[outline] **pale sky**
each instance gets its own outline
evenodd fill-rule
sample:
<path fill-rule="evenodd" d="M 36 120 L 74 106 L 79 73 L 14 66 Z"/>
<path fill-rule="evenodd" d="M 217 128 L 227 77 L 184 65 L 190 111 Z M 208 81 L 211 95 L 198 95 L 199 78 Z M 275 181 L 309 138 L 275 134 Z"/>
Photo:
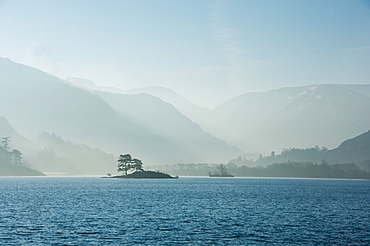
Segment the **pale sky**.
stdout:
<path fill-rule="evenodd" d="M 212 107 L 234 96 L 251 91 L 261 91 L 290 86 L 327 83 L 369 84 L 370 74 L 370 1 L 364 0 L 171 0 L 0 0 L 0 57 L 9 58 L 16 62 L 38 68 L 61 78 L 76 77 L 88 79 L 100 86 L 108 86 L 126 89 L 155 85 L 170 88 L 199 105 Z"/>

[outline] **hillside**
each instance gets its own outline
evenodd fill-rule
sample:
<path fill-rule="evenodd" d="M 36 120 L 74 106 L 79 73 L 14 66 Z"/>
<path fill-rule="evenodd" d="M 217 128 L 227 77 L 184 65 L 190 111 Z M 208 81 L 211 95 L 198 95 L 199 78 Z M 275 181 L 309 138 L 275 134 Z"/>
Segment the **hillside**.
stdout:
<path fill-rule="evenodd" d="M 32 168 L 40 171 L 44 173 L 82 174 L 101 174 L 107 172 L 112 172 L 116 170 L 116 159 L 112 154 L 108 154 L 97 148 L 94 149 L 86 145 L 76 144 L 65 140 L 54 134 L 50 134 L 45 132 L 41 132 L 36 139 L 28 140 L 17 132 L 4 117 L 0 117 L 0 137 L 9 137 L 9 144 L 10 148 L 14 148 L 20 150 L 23 158 L 22 162 L 28 165 Z M 19 167 L 17 170 L 20 171 Z"/>
<path fill-rule="evenodd" d="M 53 133 L 53 135 L 42 131 L 34 142 L 40 149 L 32 155 L 27 156 L 28 163 L 33 167 L 45 173 L 51 173 L 68 174 L 79 175 L 83 174 L 90 175 L 100 175 L 109 172 L 115 172 L 117 167 L 116 157 L 114 155 L 106 153 L 97 148 L 92 148 L 89 146 L 71 142 L 60 137 Z"/>
<path fill-rule="evenodd" d="M 33 142 L 29 140 L 17 132 L 7 120 L 5 117 L 0 117 L 0 138 L 7 137 L 9 137 L 10 141 L 10 147 L 13 147 L 22 150 L 23 155 L 31 154 L 33 152 L 37 149 Z"/>
<path fill-rule="evenodd" d="M 75 87 L 60 79 L 33 68 L 14 63 L 8 59 L 0 59 L 0 69 L 5 72 L 0 74 L 0 102 L 2 106 L 0 114 L 4 115 L 21 134 L 29 138 L 35 138 L 41 131 L 50 132 L 76 143 L 86 144 L 94 148 L 98 147 L 109 153 L 131 153 L 142 158 L 145 162 L 156 163 L 186 161 L 223 161 L 241 152 L 221 141 L 205 133 L 194 123 L 183 117 L 175 120 L 169 116 L 165 108 L 169 109 L 168 104 L 157 100 L 155 105 L 141 105 L 146 114 L 136 116 L 118 110 L 100 96 L 90 91 Z M 167 119 L 161 130 L 148 128 L 147 122 L 153 121 L 151 112 L 161 112 L 157 118 Z M 140 106 L 142 96 L 134 94 L 126 104 L 119 104 L 123 108 L 130 108 L 132 113 L 135 114 L 135 108 Z M 187 130 L 187 135 L 165 136 L 164 132 L 170 127 L 175 129 L 178 134 Z M 187 129 L 181 129 L 184 125 Z M 157 108 L 164 105 L 164 108 Z M 172 107 L 172 112 L 176 110 Z"/>
<path fill-rule="evenodd" d="M 172 105 L 180 112 L 203 128 L 204 131 L 211 133 L 223 131 L 218 128 L 214 122 L 208 118 L 213 114 L 211 110 L 197 105 L 189 101 L 183 97 L 179 94 L 172 90 L 167 88 L 156 86 L 151 86 L 147 87 L 133 89 L 124 91 L 125 94 L 141 94 L 143 93 L 157 97 L 166 102 Z"/>
<path fill-rule="evenodd" d="M 288 147 L 304 148 L 317 145 L 333 148 L 339 145 L 341 141 L 362 133 L 370 128 L 370 97 L 357 91 L 334 85 L 316 85 L 309 86 L 285 88 L 259 93 L 248 93 L 224 103 L 214 110 L 218 116 L 220 127 L 226 129 L 230 133 L 229 137 L 225 136 L 226 140 L 247 152 L 255 151 L 269 154 L 272 150 L 279 151 Z"/>
<path fill-rule="evenodd" d="M 216 161 L 221 156 L 225 156 L 229 154 L 236 154 L 241 152 L 235 148 L 227 146 L 225 142 L 210 135 L 204 132 L 201 127 L 182 114 L 172 105 L 163 101 L 156 97 L 146 94 L 129 95 L 108 93 L 95 91 L 95 93 L 109 103 L 114 110 L 120 114 L 127 116 L 135 122 L 139 122 L 145 129 L 158 134 L 163 138 L 167 139 L 180 149 L 187 155 L 192 156 L 196 156 L 196 159 L 203 159 L 209 161 Z M 190 146 L 193 152 L 188 152 Z M 168 153 L 169 156 L 174 153 Z M 206 155 L 207 158 L 201 157 Z"/>
<path fill-rule="evenodd" d="M 362 134 L 353 138 L 347 140 L 342 143 L 336 148 L 327 152 L 325 155 L 326 160 L 330 162 L 340 162 L 342 163 L 347 162 L 351 163 L 352 162 L 359 163 L 370 159 L 370 130 Z"/>
<path fill-rule="evenodd" d="M 32 169 L 27 167 L 11 165 L 6 166 L 0 164 L 0 176 L 45 176 L 45 174 Z"/>
<path fill-rule="evenodd" d="M 0 117 L 0 137 L 1 141 L 0 152 L 0 176 L 44 176 L 46 175 L 29 167 L 25 166 L 28 163 L 23 160 L 24 151 L 22 150 L 27 149 L 29 153 L 31 148 L 29 147 L 33 145 L 26 139 L 13 129 L 11 125 L 7 121 L 4 117 Z M 14 150 L 18 153 L 17 157 L 13 154 Z M 8 139 L 4 142 L 5 138 Z"/>
<path fill-rule="evenodd" d="M 254 161 L 244 159 L 240 157 L 236 159 L 230 160 L 230 162 L 235 164 L 253 166 L 260 165 L 264 166 L 276 163 L 288 163 L 292 162 L 299 163 L 344 164 L 358 164 L 363 170 L 370 171 L 370 130 L 353 138 L 344 141 L 336 148 L 329 150 L 325 147 L 321 148 L 317 146 L 308 148 L 291 148 L 283 150 L 280 154 L 271 153 L 271 155 L 261 156 Z"/>
<path fill-rule="evenodd" d="M 96 85 L 91 81 L 85 79 L 79 78 L 68 78 L 67 82 L 73 85 L 86 90 L 97 92 L 97 93 L 102 92 L 114 94 L 129 95 L 134 95 L 145 94 L 153 96 L 158 98 L 164 102 L 171 104 L 173 106 L 180 112 L 188 118 L 199 125 L 205 131 L 213 135 L 217 136 L 221 135 L 219 133 L 224 131 L 222 129 L 218 128 L 216 123 L 212 120 L 209 120 L 213 117 L 211 110 L 197 105 L 189 101 L 185 98 L 171 89 L 158 86 L 154 86 L 144 87 L 126 90 L 122 90 L 117 88 L 105 87 L 101 87 Z"/>

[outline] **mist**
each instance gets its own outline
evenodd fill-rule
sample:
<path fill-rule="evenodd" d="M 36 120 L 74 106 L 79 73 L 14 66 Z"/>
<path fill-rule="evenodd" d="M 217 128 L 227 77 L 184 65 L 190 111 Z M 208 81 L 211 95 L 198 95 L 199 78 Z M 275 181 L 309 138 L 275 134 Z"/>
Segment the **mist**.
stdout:
<path fill-rule="evenodd" d="M 317 146 L 333 151 L 330 157 L 314 157 L 302 160 L 293 156 L 291 161 L 306 161 L 320 164 L 323 158 L 336 162 L 363 163 L 368 157 L 354 158 L 361 148 L 370 144 L 365 141 L 349 151 L 339 147 L 345 142 L 366 133 L 370 130 L 369 25 L 368 5 L 362 1 L 334 3 L 330 2 L 315 2 L 309 3 L 290 1 L 284 3 L 218 0 L 195 2 L 146 1 L 142 3 L 129 1 L 97 2 L 92 3 L 67 1 L 63 3 L 38 0 L 34 3 L 20 0 L 0 2 L 1 24 L 0 57 L 0 113 L 1 119 L 0 138 L 9 142 L 8 148 L 2 144 L 3 155 L 11 158 L 3 161 L 16 167 L 11 151 L 15 149 L 22 153 L 22 166 L 50 174 L 77 175 L 100 175 L 117 172 L 117 157 L 122 154 L 130 154 L 142 160 L 145 165 L 159 168 L 167 165 L 207 163 L 211 166 L 230 163 L 241 158 L 248 161 L 238 163 L 249 167 L 274 164 L 260 161 L 274 154 L 278 156 L 292 149 L 306 150 Z M 338 158 L 345 152 L 350 158 Z M 290 161 L 278 158 L 273 161 Z"/>
<path fill-rule="evenodd" d="M 73 175 L 99 175 L 116 172 L 118 154 L 130 153 L 141 158 L 145 165 L 155 168 L 183 163 L 207 163 L 211 165 L 219 163 L 231 163 L 236 159 L 242 157 L 253 161 L 239 164 L 249 166 L 264 165 L 258 156 L 269 156 L 271 152 L 279 153 L 291 148 L 302 149 L 318 146 L 333 150 L 346 140 L 367 132 L 370 128 L 370 85 L 331 84 L 290 87 L 256 93 L 247 93 L 229 100 L 212 109 L 203 108 L 191 102 L 172 89 L 160 87 L 144 87 L 133 90 L 99 87 L 91 81 L 80 79 L 64 80 L 31 67 L 15 63 L 8 59 L 0 58 L 1 72 L 0 79 L 1 121 L 0 136 L 12 145 L 3 145 L 2 149 L 10 152 L 9 146 L 22 152 L 22 165 L 46 174 Z M 268 163 L 291 160 L 320 162 L 323 156 L 313 156 L 304 160 L 297 158 L 277 159 Z M 364 156 L 360 159 L 346 158 L 344 161 L 361 163 L 370 157 Z M 334 163 L 342 160 L 332 157 Z M 246 175 L 242 171 L 238 175 Z"/>
<path fill-rule="evenodd" d="M 370 68 L 370 5 L 365 1 L 268 1 L 222 0 L 184 1 L 122 0 L 100 1 L 0 0 L 0 218 L 1 224 L 0 243 L 7 245 L 234 245 L 368 245 L 370 236 Z"/>

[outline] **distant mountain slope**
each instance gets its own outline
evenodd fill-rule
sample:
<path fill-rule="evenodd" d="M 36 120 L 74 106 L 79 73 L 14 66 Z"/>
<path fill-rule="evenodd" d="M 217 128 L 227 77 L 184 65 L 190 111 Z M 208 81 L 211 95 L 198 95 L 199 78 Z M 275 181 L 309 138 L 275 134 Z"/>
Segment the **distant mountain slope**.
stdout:
<path fill-rule="evenodd" d="M 270 119 L 274 115 L 281 110 L 284 105 L 295 95 L 299 94 L 304 88 L 283 88 L 275 91 L 271 91 L 255 93 L 247 93 L 232 99 L 220 105 L 213 110 L 214 115 L 217 117 L 215 121 L 219 127 L 227 131 L 227 135 L 222 136 L 231 142 L 252 131 Z"/>
<path fill-rule="evenodd" d="M 172 142 L 176 146 L 185 151 L 189 151 L 189 146 L 195 147 L 197 151 L 192 153 L 190 152 L 187 154 L 192 155 L 196 154 L 199 158 L 203 156 L 208 156 L 208 160 L 215 161 L 218 155 L 227 155 L 231 153 L 234 155 L 241 152 L 235 148 L 228 146 L 225 142 L 214 137 L 204 132 L 199 126 L 179 112 L 173 105 L 167 103 L 156 97 L 146 94 L 129 95 L 119 94 L 115 94 L 104 92 L 100 92 L 96 91 L 95 93 L 102 97 L 107 102 L 119 113 L 128 117 L 136 122 L 141 122 L 141 125 L 150 131 L 156 133 Z"/>
<path fill-rule="evenodd" d="M 223 139 L 223 135 L 226 135 L 224 129 L 220 128 L 215 121 L 216 119 L 214 115 L 212 110 L 207 108 L 201 107 L 189 101 L 183 97 L 179 94 L 172 90 L 167 88 L 156 86 L 149 86 L 151 87 L 146 87 L 128 90 L 123 93 L 130 94 L 139 94 L 143 93 L 157 97 L 164 101 L 173 105 L 176 109 L 194 122 L 198 124 L 205 131 L 212 135 Z"/>
<path fill-rule="evenodd" d="M 63 139 L 55 134 L 50 134 L 45 132 L 41 132 L 35 142 L 39 147 L 39 151 L 28 157 L 28 161 L 32 167 L 45 173 L 51 173 L 70 174 L 79 175 L 83 174 L 90 175 L 103 175 L 108 172 L 112 173 L 116 172 L 117 164 L 116 157 L 111 154 L 108 154 L 99 149 L 90 147 L 86 145 L 77 144 Z"/>
<path fill-rule="evenodd" d="M 370 97 L 356 91 L 333 85 L 316 85 L 309 86 L 286 88 L 259 93 L 249 93 L 229 101 L 214 109 L 219 116 L 220 126 L 228 130 L 231 137 L 226 140 L 246 151 L 259 151 L 269 154 L 272 150 L 279 151 L 284 148 L 294 147 L 303 148 L 318 145 L 330 148 L 337 146 L 342 140 L 361 133 L 370 128 Z"/>
<path fill-rule="evenodd" d="M 341 163 L 350 162 L 348 163 L 354 162 L 358 163 L 363 161 L 370 160 L 370 130 L 362 134 L 353 138 L 347 140 L 342 143 L 336 148 L 327 152 L 325 155 L 326 160 L 332 162 L 336 162 Z"/>
<path fill-rule="evenodd" d="M 10 165 L 11 166 L 5 166 L 0 164 L 0 176 L 44 176 L 46 175 L 42 173 L 27 167 Z"/>
<path fill-rule="evenodd" d="M 91 81 L 85 79 L 79 78 L 68 78 L 67 81 L 71 84 L 84 89 L 92 91 L 101 92 L 108 92 L 116 94 L 132 95 L 145 94 L 160 98 L 163 101 L 173 105 L 176 109 L 194 122 L 201 126 L 203 130 L 212 134 L 220 135 L 218 133 L 224 131 L 217 127 L 213 120 L 209 119 L 213 117 L 211 110 L 194 104 L 189 101 L 171 89 L 163 87 L 157 86 L 151 86 L 133 89 L 126 90 L 122 90 L 117 88 L 107 87 L 101 87 L 96 85 Z"/>
<path fill-rule="evenodd" d="M 337 86 L 342 88 L 354 91 L 359 93 L 370 97 L 370 84 L 356 84 L 352 85 L 350 84 L 338 84 Z"/>
<path fill-rule="evenodd" d="M 24 166 L 24 161 L 22 160 L 16 162 L 9 156 L 9 152 L 11 154 L 14 149 L 18 150 L 23 156 L 24 152 L 23 151 L 26 147 L 29 151 L 29 147 L 33 145 L 26 139 L 13 129 L 11 125 L 7 121 L 4 117 L 0 117 L 0 140 L 2 141 L 4 137 L 9 137 L 9 142 L 8 151 L 4 146 L 4 142 L 0 148 L 0 176 L 45 176 L 44 174 L 28 167 Z"/>
<path fill-rule="evenodd" d="M 19 150 L 25 155 L 29 154 L 35 151 L 37 147 L 33 145 L 35 144 L 21 135 L 15 130 L 13 128 L 10 124 L 5 118 L 6 117 L 0 117 L 0 141 L 5 137 L 10 137 L 10 141 L 9 144 L 11 148 L 14 148 Z"/>
<path fill-rule="evenodd" d="M 234 149 L 217 139 L 206 135 L 200 130 L 196 132 L 188 132 L 188 136 L 180 141 L 181 137 L 168 137 L 147 127 L 146 121 L 151 121 L 150 117 L 143 117 L 141 122 L 131 115 L 126 114 L 115 109 L 101 97 L 89 91 L 72 86 L 64 81 L 33 68 L 14 63 L 7 59 L 0 59 L 0 69 L 5 72 L 0 73 L 0 114 L 5 115 L 12 123 L 23 135 L 35 137 L 40 131 L 53 132 L 60 136 L 73 142 L 86 144 L 92 147 L 99 147 L 103 150 L 110 153 L 130 153 L 141 158 L 145 162 L 157 163 L 185 161 L 221 161 L 229 158 L 240 152 Z M 130 104 L 122 107 L 134 107 L 141 104 L 134 99 Z M 172 119 L 168 118 L 169 126 L 181 128 L 181 124 L 171 124 Z M 153 113 L 160 109 L 149 106 Z M 162 111 L 162 117 L 166 117 L 166 112 Z M 205 137 L 194 137 L 198 133 Z M 196 126 L 189 129 L 196 130 Z"/>
<path fill-rule="evenodd" d="M 113 155 L 105 153 L 99 149 L 93 149 L 86 145 L 81 145 L 66 141 L 54 134 L 43 132 L 39 134 L 38 138 L 31 141 L 22 136 L 15 130 L 11 126 L 4 117 L 0 117 L 0 142 L 3 137 L 9 137 L 9 148 L 19 150 L 22 154 L 22 162 L 34 169 L 38 170 L 44 173 L 82 174 L 98 174 L 102 175 L 108 172 L 115 172 L 117 166 L 116 159 Z M 0 175 L 9 176 L 4 174 L 7 173 L 15 176 L 19 170 L 19 175 L 27 172 L 31 175 L 35 175 L 38 173 L 33 173 L 27 169 L 17 168 L 10 164 L 0 170 L 4 171 Z"/>
<path fill-rule="evenodd" d="M 0 113 L 6 116 L 12 123 L 14 127 L 27 136 L 36 136 L 40 131 L 54 132 L 61 136 L 76 142 L 88 143 L 94 146 L 99 146 L 110 151 L 138 151 L 130 146 L 139 146 L 148 140 L 140 136 L 149 136 L 159 142 L 165 141 L 149 133 L 139 127 L 129 119 L 122 116 L 117 116 L 116 112 L 103 100 L 98 96 L 78 88 L 69 85 L 57 78 L 46 74 L 36 69 L 14 63 L 9 60 L 4 59 L 0 59 L 0 66 L 4 72 L 0 74 L 0 104 L 3 105 Z M 129 146 L 123 139 L 130 138 L 133 134 L 137 137 L 130 140 L 133 145 Z"/>

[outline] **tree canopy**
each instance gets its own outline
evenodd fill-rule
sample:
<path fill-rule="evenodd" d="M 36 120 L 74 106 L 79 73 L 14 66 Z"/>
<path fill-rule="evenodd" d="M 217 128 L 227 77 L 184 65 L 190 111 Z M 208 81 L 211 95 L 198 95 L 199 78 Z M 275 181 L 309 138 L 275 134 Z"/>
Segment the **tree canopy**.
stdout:
<path fill-rule="evenodd" d="M 117 171 L 120 172 L 124 172 L 124 175 L 128 175 L 126 174 L 130 171 L 143 171 L 143 164 L 141 160 L 139 159 L 133 159 L 130 154 L 121 154 L 118 158 L 118 162 Z"/>
<path fill-rule="evenodd" d="M 0 164 L 15 165 L 19 165 L 23 164 L 21 160 L 22 160 L 22 154 L 19 150 L 15 149 L 10 150 L 9 144 L 10 142 L 10 137 L 3 137 L 2 140 L 2 146 L 0 146 Z"/>

